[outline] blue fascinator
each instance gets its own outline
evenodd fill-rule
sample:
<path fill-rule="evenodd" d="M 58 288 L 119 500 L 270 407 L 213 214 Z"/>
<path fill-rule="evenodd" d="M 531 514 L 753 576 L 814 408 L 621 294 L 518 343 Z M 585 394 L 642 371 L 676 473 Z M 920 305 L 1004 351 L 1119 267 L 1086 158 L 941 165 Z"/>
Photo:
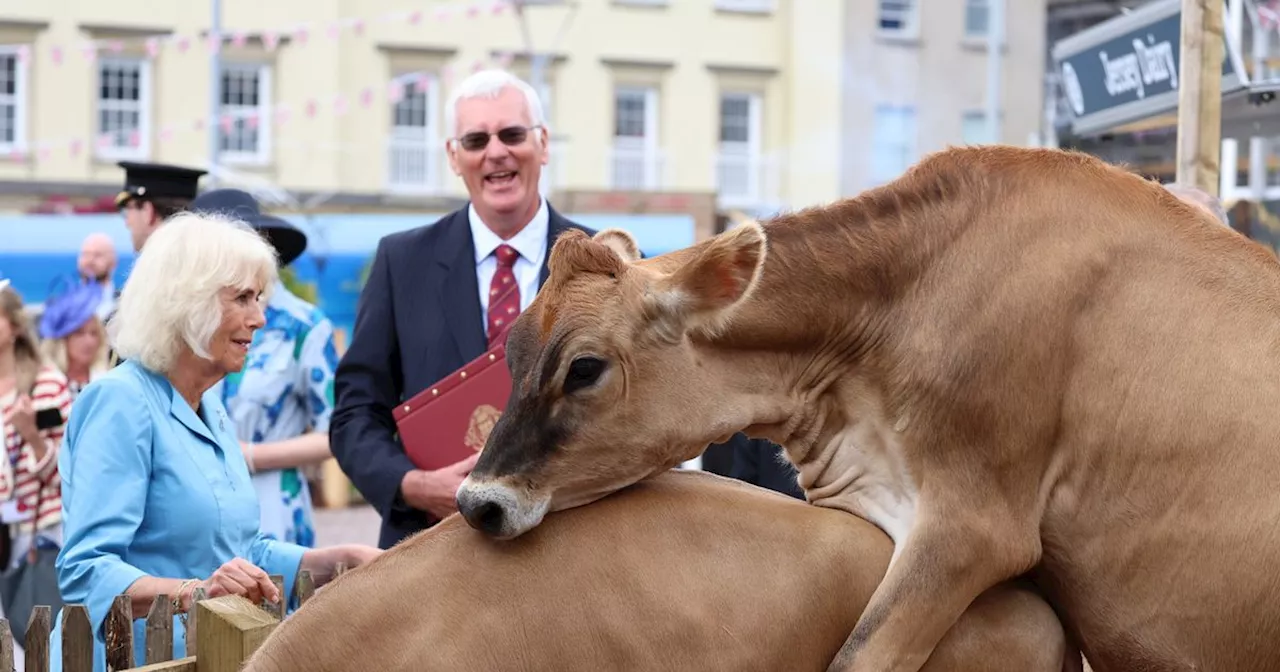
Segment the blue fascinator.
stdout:
<path fill-rule="evenodd" d="M 61 292 L 51 292 L 49 297 L 45 302 L 39 324 L 39 334 L 42 339 L 61 339 L 76 331 L 88 320 L 93 317 L 102 298 L 102 286 L 96 283 L 77 283 L 63 278 L 61 283 L 63 287 Z"/>

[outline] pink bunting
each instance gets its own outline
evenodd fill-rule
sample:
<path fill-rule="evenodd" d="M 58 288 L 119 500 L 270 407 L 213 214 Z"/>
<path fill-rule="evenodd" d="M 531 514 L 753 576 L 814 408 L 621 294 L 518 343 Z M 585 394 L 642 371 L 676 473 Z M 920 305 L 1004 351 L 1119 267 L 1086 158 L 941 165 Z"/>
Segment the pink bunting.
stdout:
<path fill-rule="evenodd" d="M 146 52 L 150 58 L 156 58 L 160 50 L 160 45 L 159 38 L 148 38 L 145 43 L 145 48 Z"/>
<path fill-rule="evenodd" d="M 279 39 L 279 37 L 275 31 L 265 31 L 262 37 L 265 47 L 268 52 L 272 52 L 276 49 Z"/>

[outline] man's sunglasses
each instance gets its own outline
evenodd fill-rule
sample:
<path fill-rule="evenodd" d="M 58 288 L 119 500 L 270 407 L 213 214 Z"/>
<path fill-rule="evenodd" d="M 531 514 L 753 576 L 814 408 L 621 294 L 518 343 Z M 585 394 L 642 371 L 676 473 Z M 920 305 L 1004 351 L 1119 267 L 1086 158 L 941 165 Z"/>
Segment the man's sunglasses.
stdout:
<path fill-rule="evenodd" d="M 521 144 L 527 139 L 529 131 L 541 128 L 535 125 L 530 127 L 514 126 L 501 129 L 495 133 L 491 133 L 479 131 L 468 133 L 456 139 L 460 146 L 467 151 L 476 151 L 487 147 L 492 136 L 496 135 L 503 144 L 509 146 L 515 146 Z"/>

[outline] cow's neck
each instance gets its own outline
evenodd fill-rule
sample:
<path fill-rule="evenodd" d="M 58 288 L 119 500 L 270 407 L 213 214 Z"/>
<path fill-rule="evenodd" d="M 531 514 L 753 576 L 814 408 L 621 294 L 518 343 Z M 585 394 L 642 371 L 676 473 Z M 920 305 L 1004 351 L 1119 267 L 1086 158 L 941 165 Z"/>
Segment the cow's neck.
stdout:
<path fill-rule="evenodd" d="M 848 510 L 874 522 L 895 538 L 906 530 L 914 511 L 914 486 L 907 473 L 894 426 L 903 421 L 903 409 L 894 407 L 888 391 L 887 352 L 905 327 L 893 307 L 954 236 L 959 228 L 944 222 L 923 223 L 898 211 L 888 218 L 884 203 L 849 202 L 822 221 L 801 213 L 766 226 L 769 249 L 759 285 L 727 330 L 707 346 L 725 360 L 721 372 L 753 418 L 745 433 L 780 443 L 800 472 L 799 481 L 812 503 Z"/>

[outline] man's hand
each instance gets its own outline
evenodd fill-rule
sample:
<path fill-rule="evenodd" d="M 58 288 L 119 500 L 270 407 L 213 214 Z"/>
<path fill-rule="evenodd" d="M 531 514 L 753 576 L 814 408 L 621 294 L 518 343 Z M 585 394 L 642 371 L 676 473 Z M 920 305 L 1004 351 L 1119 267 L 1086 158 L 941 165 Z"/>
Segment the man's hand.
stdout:
<path fill-rule="evenodd" d="M 440 520 L 456 511 L 455 497 L 458 487 L 470 472 L 479 456 L 479 452 L 456 463 L 435 471 L 415 470 L 408 472 L 402 481 L 401 491 L 406 502 L 415 509 L 426 511 Z"/>

